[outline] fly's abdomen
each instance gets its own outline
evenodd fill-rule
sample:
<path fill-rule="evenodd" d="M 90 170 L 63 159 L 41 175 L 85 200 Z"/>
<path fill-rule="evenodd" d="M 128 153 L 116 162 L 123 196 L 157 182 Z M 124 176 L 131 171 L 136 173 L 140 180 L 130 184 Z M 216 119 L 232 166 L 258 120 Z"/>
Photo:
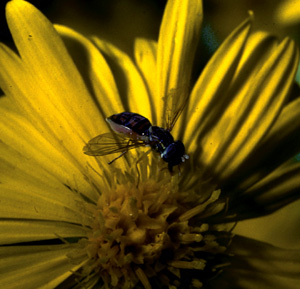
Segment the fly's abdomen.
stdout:
<path fill-rule="evenodd" d="M 134 113 L 127 112 L 123 112 L 119 114 L 115 114 L 109 117 L 108 119 L 116 123 L 117 124 L 124 126 L 130 129 L 134 132 L 140 135 L 146 134 L 146 133 L 151 125 L 150 121 L 146 118 L 138 114 Z"/>

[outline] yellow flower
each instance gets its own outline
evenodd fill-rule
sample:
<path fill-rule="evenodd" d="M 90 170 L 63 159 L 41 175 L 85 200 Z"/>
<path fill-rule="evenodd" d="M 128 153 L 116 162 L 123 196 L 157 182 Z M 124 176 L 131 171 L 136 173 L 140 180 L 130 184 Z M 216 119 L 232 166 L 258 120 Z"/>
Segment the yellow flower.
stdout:
<path fill-rule="evenodd" d="M 298 198 L 300 163 L 289 160 L 299 148 L 300 100 L 289 95 L 297 66 L 298 53 L 293 42 L 287 38 L 280 42 L 265 33 L 251 34 L 252 14 L 223 43 L 209 62 L 195 83 L 191 79 L 202 19 L 201 1 L 168 1 L 160 30 L 158 43 L 143 39 L 136 40 L 134 48 L 134 61 L 110 44 L 96 38 L 91 41 L 72 30 L 61 26 L 54 26 L 28 2 L 15 0 L 7 4 L 7 19 L 18 53 L 1 43 L 0 50 L 0 85 L 5 94 L 1 99 L 1 139 L 0 220 L 1 243 L 0 288 L 266 288 L 296 288 L 299 281 L 299 252 L 279 249 L 259 242 L 238 236 L 233 237 L 232 229 L 237 221 L 268 214 Z M 149 153 L 143 148 L 132 150 L 109 166 L 112 156 L 90 157 L 82 153 L 83 146 L 96 135 L 109 132 L 105 117 L 124 111 L 136 112 L 148 118 L 156 125 L 165 127 L 169 117 L 173 116 L 187 102 L 172 131 L 173 138 L 182 140 L 190 157 L 181 167 L 181 173 L 172 176 L 156 152 Z M 74 46 L 79 48 L 71 59 Z"/>

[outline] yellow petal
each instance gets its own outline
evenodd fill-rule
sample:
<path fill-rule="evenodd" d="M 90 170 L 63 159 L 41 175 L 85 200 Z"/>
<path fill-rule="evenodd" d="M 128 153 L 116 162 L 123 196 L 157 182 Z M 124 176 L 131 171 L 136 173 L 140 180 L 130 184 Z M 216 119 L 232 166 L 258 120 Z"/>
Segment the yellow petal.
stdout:
<path fill-rule="evenodd" d="M 246 45 L 244 49 L 236 71 L 231 82 L 230 93 L 235 93 L 243 89 L 244 86 L 255 78 L 257 74 L 263 65 L 274 51 L 279 43 L 278 39 L 271 35 L 265 32 L 257 31 L 259 32 L 252 33 L 247 40 Z"/>
<path fill-rule="evenodd" d="M 24 289 L 41 288 L 55 288 L 60 282 L 68 277 L 72 272 L 77 270 L 78 266 L 71 263 L 67 256 L 72 250 L 73 248 L 59 245 L 47 245 L 43 246 L 20 246 L 2 247 L 0 250 L 0 256 L 1 260 L 0 267 L 0 284 L 1 288 L 12 289 L 16 289 L 20 288 Z"/>
<path fill-rule="evenodd" d="M 55 239 L 60 238 L 65 238 L 82 237 L 86 236 L 86 231 L 81 225 L 79 226 L 70 223 L 58 222 L 57 221 L 53 222 L 37 220 L 0 220 L 0 230 L 1 238 L 0 242 L 2 246 L 3 245 L 26 242 L 38 241 Z"/>
<path fill-rule="evenodd" d="M 210 285 L 214 288 L 230 289 L 235 288 L 251 289 L 256 288 L 266 288 L 280 289 L 284 288 L 291 289 L 296 289 L 299 287 L 300 277 L 299 273 L 300 259 L 300 250 L 291 250 L 278 248 L 265 243 L 239 236 L 234 236 L 229 252 L 233 256 L 229 266 L 227 266 L 219 277 L 211 280 Z"/>
<path fill-rule="evenodd" d="M 230 96 L 226 97 L 224 93 L 229 87 L 229 85 L 236 70 L 245 44 L 247 40 L 251 26 L 251 21 L 249 18 L 239 26 L 222 44 L 210 60 L 201 74 L 192 92 L 188 103 L 187 112 L 188 118 L 183 140 L 187 147 L 187 152 L 193 152 L 198 146 L 197 142 L 202 129 L 206 123 L 210 124 L 206 126 L 211 126 L 218 116 L 218 112 L 230 101 Z"/>
<path fill-rule="evenodd" d="M 166 127 L 166 115 L 171 111 L 176 113 L 177 109 L 182 106 L 189 93 L 190 85 L 190 80 L 195 53 L 200 36 L 202 20 L 202 2 L 199 0 L 185 1 L 175 0 L 167 2 L 159 35 L 157 58 L 157 89 L 158 91 L 155 102 L 158 109 L 158 126 Z"/>
<path fill-rule="evenodd" d="M 87 181 L 81 168 L 80 171 L 77 166 L 61 151 L 59 146 L 57 147 L 43 137 L 43 134 L 39 131 L 23 117 L 14 113 L 10 113 L 3 109 L 0 109 L 0 136 L 2 140 L 0 148 L 0 157 L 3 161 L 5 160 L 14 166 L 18 165 L 22 170 L 28 169 L 28 171 L 33 173 L 34 170 L 38 176 L 40 171 L 48 172 L 51 175 L 62 184 L 65 184 L 75 189 L 85 193 L 87 198 L 94 199 L 98 199 L 98 194 L 93 193 L 91 186 Z M 24 158 L 30 160 L 32 167 L 28 167 L 29 160 L 24 163 Z M 13 159 L 17 163 L 13 164 Z"/>
<path fill-rule="evenodd" d="M 1 170 L 6 169 L 6 173 L 1 178 L 3 182 L 0 193 L 1 200 L 0 207 L 0 212 L 1 218 L 12 219 L 24 219 L 43 220 L 67 222 L 80 224 L 84 221 L 82 216 L 79 212 L 80 208 L 78 204 L 78 199 L 74 193 L 69 190 L 62 184 L 57 183 L 51 176 L 44 175 L 43 179 L 32 176 L 24 171 L 14 170 L 8 166 L 1 165 Z"/>
<path fill-rule="evenodd" d="M 95 128 L 101 125 L 99 113 L 80 76 L 62 41 L 50 22 L 30 4 L 24 1 L 10 1 L 7 6 L 7 13 L 8 23 L 18 50 L 22 58 L 22 66 L 13 53 L 4 47 L 1 51 L 0 61 L 3 63 L 1 71 L 1 86 L 6 86 L 5 94 L 13 96 L 16 101 L 24 110 L 30 120 L 42 131 L 47 131 L 48 135 L 44 135 L 49 141 L 53 141 L 57 146 L 61 145 L 65 151 L 75 162 L 82 161 L 82 147 L 85 141 L 96 134 Z M 21 93 L 17 93 L 16 88 L 13 92 L 5 83 L 8 77 L 13 84 L 19 85 L 18 89 Z M 3 75 L 8 72 L 7 78 Z"/>
<path fill-rule="evenodd" d="M 77 61 L 84 59 L 84 63 L 79 63 L 84 75 L 84 70 L 88 74 L 86 80 L 89 88 L 91 85 L 91 93 L 96 101 L 94 105 L 98 108 L 101 113 L 96 121 L 93 123 L 94 127 L 92 131 L 96 132 L 93 137 L 100 134 L 111 131 L 108 124 L 105 120 L 108 116 L 125 110 L 116 85 L 114 77 L 106 61 L 103 56 L 93 43 L 82 35 L 71 29 L 60 25 L 55 25 L 55 27 L 63 38 L 67 45 L 71 46 L 69 51 L 72 52 L 72 45 L 76 44 L 75 51 L 75 56 Z M 125 158 L 121 158 L 116 165 L 126 171 L 128 163 Z M 107 164 L 115 157 L 109 156 L 100 157 L 101 166 Z M 84 155 L 84 157 L 89 164 L 93 166 L 94 169 L 98 169 L 98 166 L 93 159 Z M 76 55 L 78 51 L 84 49 L 85 55 Z M 85 140 L 87 143 L 90 139 L 86 138 Z M 91 120 L 93 121 L 92 116 L 90 116 Z M 81 45 L 78 49 L 77 45 Z"/>
<path fill-rule="evenodd" d="M 232 174 L 228 175 L 225 186 L 228 185 L 232 187 L 232 179 L 238 191 L 244 191 L 248 189 L 274 170 L 280 165 L 298 153 L 300 142 L 298 136 L 299 134 L 300 120 L 299 116 L 300 112 L 300 99 L 298 98 L 286 105 L 274 125 L 268 133 L 258 145 L 256 149 L 252 152 L 244 159 L 242 164 L 237 170 L 232 172 Z"/>
<path fill-rule="evenodd" d="M 296 249 L 300 249 L 300 236 L 299 225 L 300 213 L 299 209 L 300 205 L 300 199 L 288 205 L 273 213 L 262 218 L 256 218 L 239 222 L 238 223 L 234 230 L 234 233 L 265 242 L 269 243 L 282 248 Z"/>
<path fill-rule="evenodd" d="M 4 92 L 6 96 L 10 98 L 10 102 L 15 102 L 16 107 L 18 104 L 16 97 L 14 100 L 14 96 L 20 96 L 21 99 L 26 99 L 23 93 L 24 86 L 28 85 L 26 81 L 25 82 L 26 69 L 23 64 L 21 60 L 11 49 L 4 45 L 5 44 L 0 43 L 0 61 L 1 65 L 0 74 L 0 87 Z M 33 114 L 32 108 L 28 106 L 22 107 L 22 105 L 19 105 L 20 113 L 26 113 L 29 115 Z M 39 123 L 36 124 L 39 126 Z"/>
<path fill-rule="evenodd" d="M 80 211 L 80 206 L 82 199 L 76 188 L 76 180 L 73 180 L 73 186 L 68 184 L 68 180 L 64 182 L 59 181 L 53 172 L 48 172 L 37 164 L 34 160 L 27 157 L 3 144 L 1 146 L 1 155 L 0 168 L 1 172 L 0 197 L 0 212 L 1 218 L 16 219 L 27 219 L 50 220 L 63 221 L 81 224 L 85 221 Z M 90 189 L 85 185 L 85 194 L 91 196 Z M 71 173 L 70 178 L 73 178 Z"/>
<path fill-rule="evenodd" d="M 293 163 L 288 161 L 277 168 L 264 178 L 245 191 L 235 192 L 234 195 L 231 191 L 231 196 L 229 199 L 228 208 L 225 217 L 220 217 L 229 222 L 236 222 L 242 220 L 255 218 L 268 215 L 300 198 L 298 194 L 300 187 L 299 179 L 300 167 L 300 162 Z"/>
<path fill-rule="evenodd" d="M 15 112 L 20 113 L 16 105 L 12 99 L 12 98 L 4 96 L 0 96 L 0 109 L 11 113 L 12 112 L 17 113 Z M 3 112 L 0 114 L 1 117 L 1 114 L 3 115 Z"/>
<path fill-rule="evenodd" d="M 106 61 L 100 52 L 90 40 L 73 30 L 64 26 L 59 25 L 55 25 L 55 28 L 62 37 L 66 44 L 74 45 L 75 44 L 80 46 L 75 48 L 77 53 L 78 49 L 84 50 L 84 55 L 76 55 L 76 61 L 82 61 L 85 63 L 80 63 L 83 70 L 87 70 L 88 78 L 86 81 L 89 81 L 92 88 L 92 91 L 96 98 L 97 102 L 95 105 L 99 108 L 102 114 L 102 118 L 104 122 L 103 127 L 98 127 L 99 133 L 105 132 L 104 128 L 108 124 L 104 121 L 106 117 L 118 112 L 124 111 L 124 107 L 120 98 L 114 77 Z"/>
<path fill-rule="evenodd" d="M 132 61 L 126 54 L 113 45 L 99 39 L 95 38 L 94 40 L 99 49 L 111 60 L 113 65 L 116 69 L 115 70 L 115 76 L 117 79 L 117 84 L 120 85 L 119 89 L 123 102 L 126 111 L 138 113 L 144 116 L 150 120 L 152 119 L 151 106 L 150 100 L 146 86 L 144 81 L 141 75 Z M 115 111 L 115 113 L 119 113 L 122 111 Z"/>
<path fill-rule="evenodd" d="M 228 176 L 233 170 L 237 170 L 239 166 L 248 155 L 253 150 L 268 131 L 278 116 L 287 97 L 291 86 L 294 79 L 297 67 L 297 51 L 294 43 L 286 39 L 278 47 L 270 56 L 254 77 L 247 82 L 223 115 L 218 124 L 213 130 L 212 134 L 208 135 L 205 147 L 211 147 L 210 142 L 217 140 L 218 146 L 208 154 L 205 163 L 209 158 L 209 162 L 214 168 L 215 172 L 224 178 Z M 226 134 L 226 140 L 223 138 Z"/>
<path fill-rule="evenodd" d="M 139 38 L 135 40 L 134 52 L 135 60 L 140 71 L 146 84 L 150 99 L 152 114 L 152 120 L 151 118 L 152 123 L 156 125 L 158 121 L 157 120 L 157 111 L 160 109 L 157 107 L 156 98 L 157 93 L 156 88 L 157 88 L 156 83 L 156 71 L 157 67 L 156 63 L 157 49 L 157 42 Z"/>
<path fill-rule="evenodd" d="M 298 191 L 299 193 L 300 185 L 299 180 L 300 166 L 299 161 L 295 163 L 286 163 L 279 167 L 266 177 L 252 187 L 247 190 L 243 195 L 246 196 L 251 196 L 252 199 L 255 199 L 255 203 L 259 206 L 264 208 L 265 214 L 270 213 L 288 204 L 293 200 L 299 199 Z"/>

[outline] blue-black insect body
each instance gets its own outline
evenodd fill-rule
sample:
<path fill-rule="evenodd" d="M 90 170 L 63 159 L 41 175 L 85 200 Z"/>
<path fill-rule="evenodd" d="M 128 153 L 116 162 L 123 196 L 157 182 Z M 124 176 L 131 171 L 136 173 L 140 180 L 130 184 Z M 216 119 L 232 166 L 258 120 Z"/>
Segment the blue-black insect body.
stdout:
<path fill-rule="evenodd" d="M 175 141 L 169 130 L 157 126 L 153 126 L 148 119 L 136 113 L 126 112 L 112 115 L 106 119 L 114 133 L 112 134 L 102 134 L 90 140 L 84 148 L 84 153 L 88 155 L 101 156 L 118 152 L 122 154 L 119 157 L 115 158 L 112 162 L 127 152 L 128 150 L 142 146 L 149 146 L 156 152 L 160 153 L 161 157 L 168 165 L 169 170 L 172 171 L 172 167 L 178 165 L 188 159 L 188 155 L 185 154 L 185 148 L 183 143 L 179 140 Z"/>

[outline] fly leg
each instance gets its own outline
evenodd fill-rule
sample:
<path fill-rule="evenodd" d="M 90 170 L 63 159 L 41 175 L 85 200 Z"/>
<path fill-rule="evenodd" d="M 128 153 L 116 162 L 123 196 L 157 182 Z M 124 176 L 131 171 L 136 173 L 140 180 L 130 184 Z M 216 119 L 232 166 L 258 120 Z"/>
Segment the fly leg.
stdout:
<path fill-rule="evenodd" d="M 128 152 L 128 150 L 124 151 L 123 151 L 120 155 L 109 162 L 108 163 L 109 165 L 113 163 L 115 161 L 120 158 Z"/>

